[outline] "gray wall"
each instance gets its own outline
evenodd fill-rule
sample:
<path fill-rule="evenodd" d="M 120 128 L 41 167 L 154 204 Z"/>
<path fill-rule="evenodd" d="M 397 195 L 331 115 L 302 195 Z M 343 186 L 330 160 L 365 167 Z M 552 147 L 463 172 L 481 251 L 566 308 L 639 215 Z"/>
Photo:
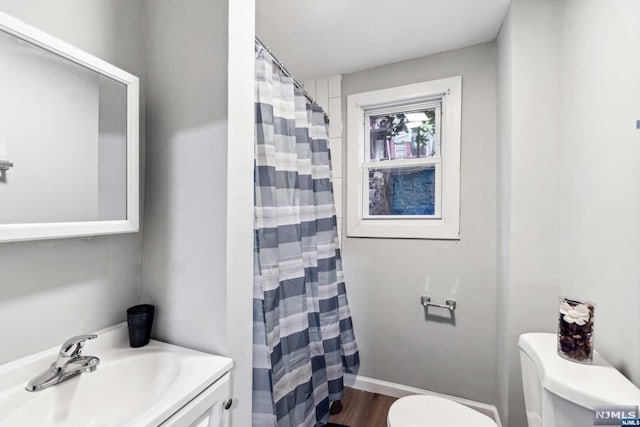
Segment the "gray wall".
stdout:
<path fill-rule="evenodd" d="M 497 292 L 496 300 L 497 340 L 497 366 L 500 367 L 497 372 L 498 390 L 498 402 L 497 406 L 505 426 L 508 405 L 509 359 L 507 334 L 509 330 L 507 306 L 508 301 L 509 259 L 510 205 L 511 172 L 510 167 L 510 149 L 512 133 L 512 107 L 511 96 L 512 92 L 511 23 L 511 16 L 509 12 L 505 17 L 498 37 L 496 42 L 498 62 L 497 73 L 498 153 L 498 213 Z"/>
<path fill-rule="evenodd" d="M 59 344 L 72 335 L 92 331 L 125 320 L 125 308 L 137 302 L 140 264 L 140 233 L 87 239 L 69 239 L 0 244 L 0 324 L 4 325 L 0 330 L 0 363 Z M 142 10 L 140 1 L 98 0 L 91 1 L 79 0 L 0 0 L 0 10 L 97 56 L 141 78 L 144 89 L 145 66 L 142 39 Z M 144 91 L 141 92 L 141 147 L 144 154 Z"/>
<path fill-rule="evenodd" d="M 149 102 L 147 111 L 149 135 L 148 171 L 141 300 L 156 304 L 158 316 L 154 332 L 155 337 L 175 344 L 232 357 L 234 362 L 232 373 L 233 425 L 247 426 L 251 425 L 251 379 L 253 260 L 253 220 L 254 38 L 254 0 L 191 0 L 184 2 L 169 0 L 144 0 L 147 24 L 146 28 Z"/>
<path fill-rule="evenodd" d="M 453 76 L 462 74 L 461 240 L 457 241 L 349 238 L 342 240 L 345 276 L 362 362 L 360 374 L 366 376 L 494 404 L 497 398 L 496 381 L 496 229 L 497 221 L 496 50 L 494 42 L 345 75 L 342 81 L 343 103 L 350 94 Z M 428 286 L 431 297 L 438 302 L 452 295 L 458 302 L 455 326 L 425 319 L 425 313 L 418 301 Z"/>
<path fill-rule="evenodd" d="M 526 426 L 517 340 L 521 333 L 532 331 L 554 332 L 557 327 L 558 296 L 562 295 L 596 302 L 595 349 L 636 384 L 640 385 L 640 345 L 635 337 L 640 336 L 640 317 L 635 309 L 640 293 L 640 220 L 640 200 L 637 196 L 640 155 L 639 134 L 634 125 L 640 114 L 640 80 L 640 58 L 632 53 L 640 40 L 640 3 L 630 0 L 603 3 L 597 0 L 514 0 L 498 37 L 500 190 L 499 325 L 498 366 L 506 366 L 499 373 L 500 414 L 510 427 Z"/>
<path fill-rule="evenodd" d="M 170 0 L 145 0 L 149 98 L 147 110 L 149 137 L 145 236 L 143 254 L 142 285 L 142 300 L 156 305 L 158 314 L 154 330 L 155 337 L 172 343 L 210 352 L 226 354 L 226 212 L 227 88 L 228 24 L 227 1 L 191 0 L 188 5 Z"/>
<path fill-rule="evenodd" d="M 624 0 L 603 3 L 597 0 L 565 0 L 562 13 L 562 67 L 560 77 L 562 91 L 561 114 L 561 199 L 560 212 L 562 236 L 560 248 L 562 292 L 568 296 L 588 299 L 596 303 L 595 349 L 636 384 L 640 386 L 640 314 L 637 308 L 640 297 L 640 132 L 634 126 L 640 115 L 640 56 L 636 53 L 640 40 L 640 1 Z"/>
<path fill-rule="evenodd" d="M 560 236 L 558 213 L 560 202 L 559 154 L 560 86 L 558 76 L 560 64 L 560 49 L 558 26 L 561 3 L 554 0 L 516 1 L 511 2 L 510 10 L 498 38 L 499 54 L 499 149 L 500 155 L 499 184 L 500 216 L 498 318 L 499 338 L 498 342 L 500 411 L 502 419 L 510 427 L 521 427 L 526 425 L 519 356 L 518 337 L 525 332 L 537 331 L 544 332 L 553 331 L 556 324 L 559 289 L 559 254 L 558 247 Z M 543 123 L 544 130 L 539 133 L 536 123 Z"/>

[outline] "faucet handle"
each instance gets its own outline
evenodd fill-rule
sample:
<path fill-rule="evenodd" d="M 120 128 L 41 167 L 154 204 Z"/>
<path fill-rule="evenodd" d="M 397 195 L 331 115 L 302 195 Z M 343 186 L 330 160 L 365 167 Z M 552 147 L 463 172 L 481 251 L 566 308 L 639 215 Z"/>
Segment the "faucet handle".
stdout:
<path fill-rule="evenodd" d="M 59 355 L 63 357 L 76 357 L 80 355 L 84 347 L 84 345 L 87 340 L 91 340 L 97 338 L 97 334 L 87 334 L 73 337 L 64 342 L 60 349 Z"/>

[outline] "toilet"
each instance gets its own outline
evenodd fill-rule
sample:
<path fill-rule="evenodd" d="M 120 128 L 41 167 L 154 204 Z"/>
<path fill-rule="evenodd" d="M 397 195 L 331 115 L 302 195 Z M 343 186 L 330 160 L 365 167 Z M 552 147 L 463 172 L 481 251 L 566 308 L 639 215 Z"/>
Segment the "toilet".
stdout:
<path fill-rule="evenodd" d="M 595 351 L 593 364 L 581 364 L 566 360 L 557 354 L 557 335 L 552 333 L 528 333 L 520 336 L 519 341 L 522 375 L 528 427 L 581 427 L 594 425 L 594 406 L 617 405 L 636 406 L 640 404 L 640 390 Z"/>
<path fill-rule="evenodd" d="M 595 351 L 593 363 L 589 364 L 576 363 L 565 359 L 557 355 L 557 335 L 552 333 L 528 333 L 520 336 L 519 341 L 524 397 L 528 427 L 582 427 L 594 424 L 594 406 L 640 406 L 640 390 Z M 444 398 L 426 395 L 414 395 L 401 398 L 392 404 L 387 419 L 389 427 L 496 427 L 496 422 L 484 414 L 463 405 Z"/>
<path fill-rule="evenodd" d="M 399 399 L 393 403 L 389 411 L 387 421 L 389 427 L 496 427 L 496 422 L 489 417 L 479 412 L 468 407 L 445 398 L 427 395 L 413 395 L 405 397 Z"/>

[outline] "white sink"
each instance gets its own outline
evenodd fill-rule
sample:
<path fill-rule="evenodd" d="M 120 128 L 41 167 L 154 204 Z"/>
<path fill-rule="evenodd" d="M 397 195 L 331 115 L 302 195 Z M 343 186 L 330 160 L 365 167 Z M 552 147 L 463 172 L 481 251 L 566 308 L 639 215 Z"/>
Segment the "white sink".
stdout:
<path fill-rule="evenodd" d="M 147 346 L 135 349 L 129 347 L 126 323 L 98 332 L 98 338 L 87 342 L 83 354 L 100 357 L 101 362 L 95 372 L 82 374 L 59 384 L 38 392 L 27 392 L 25 387 L 29 380 L 45 370 L 57 357 L 58 347 L 0 366 L 0 426 L 45 427 L 49 426 L 80 427 L 110 427 L 157 426 L 230 370 L 232 363 L 231 359 L 195 351 L 153 340 Z"/>

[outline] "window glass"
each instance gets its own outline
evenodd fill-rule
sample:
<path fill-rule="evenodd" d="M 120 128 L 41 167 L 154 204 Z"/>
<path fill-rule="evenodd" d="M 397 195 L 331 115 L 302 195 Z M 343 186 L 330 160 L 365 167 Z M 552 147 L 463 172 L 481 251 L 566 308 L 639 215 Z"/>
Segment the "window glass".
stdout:
<path fill-rule="evenodd" d="M 369 215 L 373 216 L 388 215 L 435 215 L 436 168 L 435 164 L 415 167 L 381 168 L 369 168 Z"/>
<path fill-rule="evenodd" d="M 371 162 L 399 159 L 426 158 L 435 156 L 437 148 L 436 134 L 436 107 L 417 111 L 369 116 L 369 156 Z"/>

